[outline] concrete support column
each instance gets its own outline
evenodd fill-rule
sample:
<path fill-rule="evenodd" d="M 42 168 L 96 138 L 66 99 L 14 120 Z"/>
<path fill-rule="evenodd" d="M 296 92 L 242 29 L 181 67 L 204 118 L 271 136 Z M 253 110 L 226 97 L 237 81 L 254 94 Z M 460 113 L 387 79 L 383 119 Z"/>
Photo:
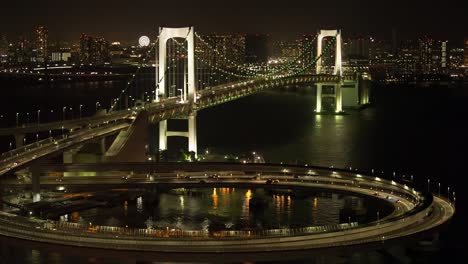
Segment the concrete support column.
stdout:
<path fill-rule="evenodd" d="M 340 113 L 338 112 L 342 112 L 342 94 L 341 83 L 339 83 L 334 85 L 335 89 L 335 112 Z"/>
<path fill-rule="evenodd" d="M 316 86 L 317 86 L 316 101 L 316 106 L 315 110 L 318 114 L 319 113 L 322 111 L 322 85 L 321 83 L 317 83 Z"/>
<path fill-rule="evenodd" d="M 100 142 L 101 154 L 104 154 L 102 155 L 106 154 L 106 138 L 104 137 L 100 139 Z"/>
<path fill-rule="evenodd" d="M 32 194 L 33 202 L 38 202 L 41 200 L 40 191 L 40 174 L 38 170 L 32 169 L 31 174 L 32 172 L 32 177 L 31 181 L 32 185 Z"/>
<path fill-rule="evenodd" d="M 197 156 L 197 133 L 196 118 L 196 114 L 195 112 L 191 114 L 190 114 L 188 118 L 188 131 L 189 135 L 188 142 L 189 146 L 188 147 L 189 152 L 192 151 L 196 152 L 195 153 L 195 156 Z"/>
<path fill-rule="evenodd" d="M 24 144 L 25 134 L 16 134 L 14 135 L 15 139 L 15 144 L 16 148 L 19 148 L 23 146 Z"/>
<path fill-rule="evenodd" d="M 166 150 L 167 148 L 167 120 L 165 120 L 159 122 L 159 150 Z"/>

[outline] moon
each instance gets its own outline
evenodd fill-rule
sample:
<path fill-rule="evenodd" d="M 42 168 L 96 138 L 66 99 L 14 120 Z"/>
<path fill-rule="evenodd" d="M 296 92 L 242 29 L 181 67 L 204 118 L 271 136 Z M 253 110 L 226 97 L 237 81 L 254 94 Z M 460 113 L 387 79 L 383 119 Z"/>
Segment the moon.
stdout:
<path fill-rule="evenodd" d="M 150 42 L 150 41 L 149 37 L 145 36 L 141 36 L 139 39 L 139 45 L 143 47 L 149 46 Z"/>

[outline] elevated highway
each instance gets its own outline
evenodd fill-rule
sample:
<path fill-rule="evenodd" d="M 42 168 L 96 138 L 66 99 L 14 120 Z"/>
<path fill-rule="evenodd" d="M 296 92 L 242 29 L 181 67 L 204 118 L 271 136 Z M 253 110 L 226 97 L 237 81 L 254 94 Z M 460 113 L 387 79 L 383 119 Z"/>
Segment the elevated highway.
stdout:
<path fill-rule="evenodd" d="M 387 201 L 389 196 L 401 201 L 395 205 L 398 210 L 388 216 L 368 224 L 344 223 L 337 226 L 312 227 L 293 229 L 265 230 L 256 232 L 252 231 L 221 231 L 216 235 L 193 230 L 170 231 L 92 226 L 64 226 L 58 222 L 32 220 L 6 213 L 0 214 L 0 234 L 18 238 L 73 246 L 143 251 L 208 253 L 235 252 L 263 252 L 338 247 L 368 243 L 378 243 L 407 236 L 435 228 L 445 223 L 453 216 L 455 209 L 452 203 L 442 198 L 419 192 L 408 186 L 391 181 L 344 170 L 335 170 L 318 167 L 303 167 L 268 164 L 264 165 L 246 164 L 204 164 L 200 163 L 176 164 L 121 164 L 98 165 L 93 169 L 91 164 L 77 164 L 64 166 L 44 165 L 42 171 L 121 171 L 125 173 L 132 170 L 135 174 L 132 178 L 123 180 L 119 176 L 81 177 L 65 177 L 61 183 L 46 177 L 44 183 L 49 185 L 84 186 L 98 185 L 111 187 L 130 188 L 147 185 L 179 187 L 216 187 L 227 186 L 264 187 L 301 189 L 316 188 L 347 192 L 377 197 Z M 217 174 L 221 176 L 214 178 L 205 175 Z M 190 172 L 192 176 L 188 177 L 183 175 Z"/>

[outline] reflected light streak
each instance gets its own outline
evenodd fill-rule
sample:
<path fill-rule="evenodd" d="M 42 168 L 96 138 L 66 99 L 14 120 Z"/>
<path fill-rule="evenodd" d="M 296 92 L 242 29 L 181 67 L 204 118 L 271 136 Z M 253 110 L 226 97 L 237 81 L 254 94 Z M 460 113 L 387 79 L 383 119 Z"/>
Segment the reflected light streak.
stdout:
<path fill-rule="evenodd" d="M 213 200 L 213 209 L 217 209 L 218 205 L 218 198 L 217 191 L 216 189 L 218 188 L 213 188 L 212 198 Z"/>

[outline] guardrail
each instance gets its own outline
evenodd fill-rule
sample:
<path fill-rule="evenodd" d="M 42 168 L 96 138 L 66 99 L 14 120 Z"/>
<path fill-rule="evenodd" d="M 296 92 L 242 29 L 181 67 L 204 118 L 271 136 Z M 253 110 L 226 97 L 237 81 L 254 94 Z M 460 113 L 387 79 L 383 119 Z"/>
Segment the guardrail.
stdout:
<path fill-rule="evenodd" d="M 52 137 L 48 137 L 48 138 L 25 145 L 21 147 L 14 149 L 11 150 L 7 152 L 2 153 L 0 156 L 3 160 L 1 161 L 7 161 L 7 160 L 12 158 L 15 156 L 19 155 L 21 153 L 29 151 L 33 149 L 41 146 L 44 144 L 49 143 L 53 143 L 56 139 Z"/>
<path fill-rule="evenodd" d="M 221 239 L 245 239 L 293 236 L 335 232 L 357 228 L 359 226 L 357 222 L 345 223 L 333 225 L 313 226 L 298 228 L 266 229 L 268 230 L 225 230 L 219 231 L 191 230 L 157 229 L 148 228 L 144 229 L 140 229 L 121 227 L 90 225 L 68 222 L 47 220 L 39 222 L 37 221 L 30 221 L 26 218 L 19 216 L 2 213 L 0 219 L 4 227 L 9 226 L 16 229 L 17 228 L 34 232 L 42 231 L 51 232 L 55 234 L 77 235 L 89 237 L 104 236 L 124 236 L 128 238 L 162 238 L 185 239 L 200 239 L 204 240 Z"/>

